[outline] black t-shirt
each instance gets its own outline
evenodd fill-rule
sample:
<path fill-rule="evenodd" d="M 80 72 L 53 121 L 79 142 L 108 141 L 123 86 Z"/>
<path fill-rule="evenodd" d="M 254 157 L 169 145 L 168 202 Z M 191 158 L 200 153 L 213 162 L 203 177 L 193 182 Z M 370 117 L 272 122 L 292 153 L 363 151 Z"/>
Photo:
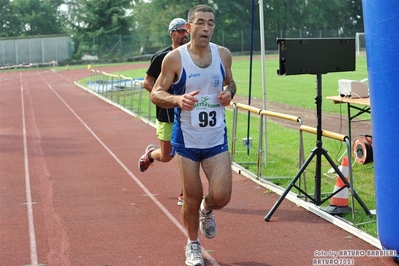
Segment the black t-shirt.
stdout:
<path fill-rule="evenodd" d="M 149 67 L 146 73 L 151 76 L 157 79 L 159 75 L 160 75 L 162 62 L 167 53 L 168 53 L 172 50 L 172 46 L 169 46 L 155 53 L 151 59 L 151 62 Z M 163 122 L 167 122 L 172 123 L 174 118 L 174 110 L 173 108 L 167 109 L 156 106 L 156 117 L 158 121 Z M 169 88 L 168 92 L 171 92 L 171 88 Z"/>

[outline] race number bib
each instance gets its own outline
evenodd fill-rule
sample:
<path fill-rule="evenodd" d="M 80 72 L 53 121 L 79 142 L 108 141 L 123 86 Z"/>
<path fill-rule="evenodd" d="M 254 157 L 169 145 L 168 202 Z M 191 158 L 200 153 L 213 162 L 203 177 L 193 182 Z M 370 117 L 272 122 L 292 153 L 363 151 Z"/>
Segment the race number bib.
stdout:
<path fill-rule="evenodd" d="M 194 108 L 191 112 L 191 126 L 197 128 L 222 127 L 224 119 L 223 117 L 222 110 L 223 106 L 221 104 L 219 99 L 217 98 L 218 94 L 214 94 L 212 95 L 203 95 L 197 96 L 198 101 L 195 105 Z"/>

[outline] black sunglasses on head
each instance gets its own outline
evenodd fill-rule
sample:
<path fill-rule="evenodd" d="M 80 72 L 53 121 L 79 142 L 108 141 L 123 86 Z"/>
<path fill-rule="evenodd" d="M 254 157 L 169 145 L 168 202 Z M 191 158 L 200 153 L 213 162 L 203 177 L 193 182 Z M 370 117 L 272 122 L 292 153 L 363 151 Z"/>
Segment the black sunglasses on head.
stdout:
<path fill-rule="evenodd" d="M 186 29 L 176 29 L 172 31 L 176 32 L 181 33 L 186 33 Z"/>

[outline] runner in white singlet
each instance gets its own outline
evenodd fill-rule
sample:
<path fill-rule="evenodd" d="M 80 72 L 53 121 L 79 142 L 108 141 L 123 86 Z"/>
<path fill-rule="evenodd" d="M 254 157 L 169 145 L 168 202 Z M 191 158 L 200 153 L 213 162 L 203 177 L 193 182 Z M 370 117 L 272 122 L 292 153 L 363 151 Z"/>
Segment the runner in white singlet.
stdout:
<path fill-rule="evenodd" d="M 175 95 L 190 93 L 197 90 L 200 92 L 195 96 L 198 101 L 194 106 L 192 111 L 181 110 L 181 107 L 176 107 L 176 118 L 173 129 L 171 142 L 173 147 L 179 147 L 203 149 L 209 148 L 227 143 L 224 115 L 225 113 L 225 107 L 221 105 L 218 95 L 223 89 L 223 81 L 225 77 L 225 71 L 215 44 L 210 43 L 212 57 L 212 61 L 211 65 L 205 68 L 198 67 L 192 60 L 187 50 L 187 45 L 179 47 L 182 64 L 180 78 L 173 86 L 173 91 Z"/>
<path fill-rule="evenodd" d="M 210 43 L 215 27 L 215 11 L 207 5 L 199 5 L 189 10 L 186 28 L 191 38 L 190 42 L 172 51 L 164 58 L 161 73 L 157 80 L 151 93 L 151 99 L 153 103 L 164 108 L 175 108 L 175 117 L 173 126 L 171 143 L 175 152 L 175 157 L 184 192 L 184 202 L 182 208 L 182 216 L 188 239 L 185 249 L 186 265 L 197 266 L 204 265 L 198 233 L 198 228 L 206 238 L 211 238 L 215 237 L 217 229 L 213 211 L 224 207 L 230 202 L 232 188 L 232 174 L 230 156 L 228 151 L 226 127 L 224 118 L 225 106 L 229 105 L 236 92 L 236 86 L 231 71 L 232 57 L 229 49 Z M 204 194 L 200 171 L 201 166 L 208 181 L 208 189 Z M 166 92 L 171 85 L 173 85 L 173 94 Z"/>

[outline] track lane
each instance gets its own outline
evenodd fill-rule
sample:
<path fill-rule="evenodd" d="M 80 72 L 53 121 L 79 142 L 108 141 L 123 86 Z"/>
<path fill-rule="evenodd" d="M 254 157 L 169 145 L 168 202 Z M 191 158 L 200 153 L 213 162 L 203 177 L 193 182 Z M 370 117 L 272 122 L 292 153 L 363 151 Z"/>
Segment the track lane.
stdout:
<path fill-rule="evenodd" d="M 0 228 L 5 228 L 8 230 L 0 230 L 0 242 L 2 247 L 0 250 L 0 262 L 7 261 L 11 264 L 16 265 L 17 258 L 23 258 L 27 261 L 36 261 L 36 250 L 35 241 L 31 241 L 29 237 L 34 232 L 33 227 L 33 215 L 27 215 L 27 210 L 31 212 L 32 206 L 31 197 L 27 195 L 27 189 L 31 187 L 26 184 L 26 179 L 30 177 L 26 167 L 27 162 L 26 153 L 26 137 L 24 124 L 23 99 L 22 94 L 24 85 L 16 75 L 13 79 L 4 80 L 0 81 L 0 182 L 1 186 L 0 193 Z M 16 235 L 22 235 L 14 241 L 6 241 L 9 239 L 13 239 Z M 9 258 L 7 256 L 11 252 L 15 255 Z M 31 257 L 33 247 L 33 259 Z"/>

